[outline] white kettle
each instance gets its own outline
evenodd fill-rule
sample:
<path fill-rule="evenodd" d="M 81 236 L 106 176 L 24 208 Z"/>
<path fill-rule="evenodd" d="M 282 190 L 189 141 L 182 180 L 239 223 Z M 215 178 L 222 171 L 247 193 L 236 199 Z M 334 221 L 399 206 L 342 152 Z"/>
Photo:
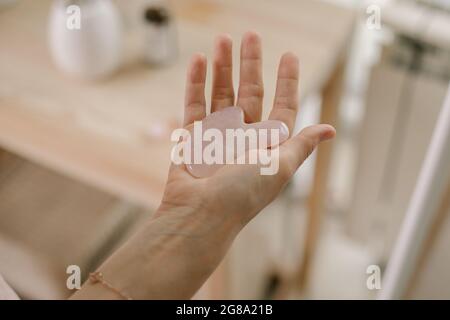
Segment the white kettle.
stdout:
<path fill-rule="evenodd" d="M 122 42 L 122 27 L 119 13 L 114 4 L 109 0 L 55 0 L 50 12 L 48 30 L 50 52 L 57 66 L 67 73 L 84 78 L 98 78 L 108 76 L 120 66 Z"/>

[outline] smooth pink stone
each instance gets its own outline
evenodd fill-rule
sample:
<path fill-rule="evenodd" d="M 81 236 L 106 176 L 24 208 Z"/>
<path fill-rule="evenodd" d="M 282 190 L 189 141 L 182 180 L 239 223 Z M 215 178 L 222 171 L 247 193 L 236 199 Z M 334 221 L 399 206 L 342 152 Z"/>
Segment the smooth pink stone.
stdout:
<path fill-rule="evenodd" d="M 289 135 L 289 129 L 282 121 L 274 120 L 270 120 L 248 124 L 244 122 L 244 114 L 242 108 L 232 106 L 213 113 L 209 115 L 202 120 L 202 135 L 207 129 L 214 128 L 220 130 L 224 138 L 223 143 L 223 163 L 225 163 L 226 153 L 226 129 L 238 129 L 240 128 L 244 130 L 251 128 L 255 129 L 258 137 L 259 137 L 259 129 L 267 129 L 267 140 L 266 142 L 267 148 L 272 148 L 282 143 L 288 139 Z M 193 164 L 186 164 L 186 166 L 191 175 L 199 178 L 208 177 L 212 175 L 225 164 Z M 270 138 L 270 129 L 279 129 L 279 139 L 278 143 L 271 143 Z M 186 128 L 190 131 L 191 140 L 194 141 L 194 126 L 193 124 Z M 193 163 L 194 155 L 194 144 L 192 141 L 191 146 L 191 158 Z M 202 140 L 203 146 L 202 150 L 212 142 L 208 141 L 206 142 Z M 249 151 L 250 147 L 246 138 L 245 151 Z M 241 155 L 237 154 L 234 156 L 234 160 Z M 257 146 L 259 146 L 259 138 L 258 140 Z"/>

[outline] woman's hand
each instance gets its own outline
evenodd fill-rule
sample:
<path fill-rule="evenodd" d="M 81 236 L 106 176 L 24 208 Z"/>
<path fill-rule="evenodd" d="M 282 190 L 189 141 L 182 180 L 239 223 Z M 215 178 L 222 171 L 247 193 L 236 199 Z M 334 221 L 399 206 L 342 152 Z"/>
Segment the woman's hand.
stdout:
<path fill-rule="evenodd" d="M 196 179 L 187 172 L 185 165 L 172 165 L 169 174 L 161 207 L 161 213 L 180 207 L 189 208 L 196 212 L 206 212 L 206 222 L 233 220 L 241 227 L 274 199 L 302 163 L 311 153 L 320 141 L 334 137 L 335 131 L 330 125 L 315 125 L 307 128 L 281 145 L 279 149 L 279 171 L 273 175 L 260 175 L 259 165 L 229 165 L 223 167 L 210 178 Z M 227 36 L 217 36 L 214 50 L 212 95 L 211 100 L 211 113 L 223 108 L 236 105 L 243 109 L 246 123 L 260 122 L 262 113 L 264 89 L 262 77 L 262 54 L 260 37 L 255 33 L 247 31 L 242 40 L 240 55 L 240 80 L 236 99 L 232 78 L 232 40 Z M 294 127 L 298 106 L 299 59 L 292 53 L 285 53 L 281 58 L 279 65 L 276 93 L 269 119 L 283 121 L 291 133 Z M 185 127 L 206 117 L 205 87 L 207 63 L 204 55 L 198 54 L 192 58 L 189 68 L 187 78 L 184 123 Z"/>
<path fill-rule="evenodd" d="M 317 125 L 303 129 L 299 134 L 283 143 L 279 148 L 279 171 L 273 175 L 260 175 L 259 165 L 225 165 L 211 177 L 199 179 L 190 175 L 184 165 L 172 165 L 161 204 L 154 217 L 133 237 L 110 257 L 99 269 L 109 286 L 88 282 L 72 298 L 120 299 L 124 297 L 154 299 L 184 299 L 192 297 L 211 274 L 223 258 L 229 246 L 241 229 L 262 209 L 274 199 L 298 168 L 320 142 L 334 137 L 335 131 L 330 125 Z M 232 82 L 232 42 L 228 36 L 219 36 L 216 40 L 213 67 L 213 83 L 211 113 L 229 106 L 236 105 L 244 109 L 246 123 L 261 121 L 263 97 L 261 40 L 257 34 L 249 32 L 244 35 L 241 46 L 240 82 L 236 100 Z M 290 52 L 282 56 L 279 64 L 276 94 L 269 119 L 282 120 L 292 133 L 297 112 L 299 67 L 297 57 Z M 206 77 L 206 58 L 202 55 L 196 55 L 192 58 L 187 77 L 184 126 L 206 117 L 206 106 L 204 93 Z"/>

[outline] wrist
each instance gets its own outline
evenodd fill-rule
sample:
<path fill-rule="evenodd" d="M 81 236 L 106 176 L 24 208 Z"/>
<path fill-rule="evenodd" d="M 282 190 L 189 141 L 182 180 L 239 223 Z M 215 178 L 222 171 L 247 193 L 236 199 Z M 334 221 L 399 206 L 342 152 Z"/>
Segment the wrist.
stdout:
<path fill-rule="evenodd" d="M 112 256 L 98 269 L 104 276 L 107 282 L 120 292 L 134 299 L 188 299 L 195 293 L 211 274 L 223 258 L 232 241 L 240 229 L 233 223 L 222 217 L 218 218 L 205 210 L 178 206 L 170 206 L 162 205 L 157 211 L 154 217 L 147 222 L 145 226 Z M 81 291 L 74 298 L 98 297 L 107 299 L 114 298 L 120 298 L 116 293 L 101 285 L 87 282 Z"/>
<path fill-rule="evenodd" d="M 235 237 L 246 224 L 237 215 L 229 214 L 220 210 L 215 209 L 208 205 L 197 207 L 193 207 L 178 205 L 173 205 L 165 203 L 162 203 L 154 215 L 151 221 L 154 221 L 160 219 L 166 219 L 175 222 L 174 227 L 193 236 L 209 236 L 211 241 L 214 238 L 221 242 L 232 241 Z"/>

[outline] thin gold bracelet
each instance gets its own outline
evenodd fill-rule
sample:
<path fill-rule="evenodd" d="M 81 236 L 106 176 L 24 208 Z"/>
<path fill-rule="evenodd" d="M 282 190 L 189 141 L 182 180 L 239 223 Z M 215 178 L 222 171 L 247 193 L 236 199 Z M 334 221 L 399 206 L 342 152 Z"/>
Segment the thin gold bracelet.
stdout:
<path fill-rule="evenodd" d="M 99 283 L 101 284 L 108 289 L 115 293 L 123 299 L 126 300 L 132 300 L 132 298 L 125 294 L 121 291 L 112 286 L 111 284 L 104 280 L 103 273 L 96 271 L 97 272 L 90 273 L 89 276 L 90 283 L 93 284 Z"/>

